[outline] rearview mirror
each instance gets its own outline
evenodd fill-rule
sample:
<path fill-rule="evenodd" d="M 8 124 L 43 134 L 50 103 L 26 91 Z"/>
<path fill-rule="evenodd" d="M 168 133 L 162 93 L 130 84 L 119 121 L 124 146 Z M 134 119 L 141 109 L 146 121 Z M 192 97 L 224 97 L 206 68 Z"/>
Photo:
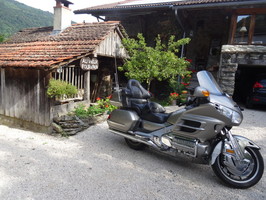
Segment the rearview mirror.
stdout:
<path fill-rule="evenodd" d="M 210 94 L 208 90 L 202 87 L 198 86 L 199 87 L 196 87 L 194 91 L 194 95 L 192 96 L 199 97 L 205 97 L 205 98 L 209 97 Z"/>

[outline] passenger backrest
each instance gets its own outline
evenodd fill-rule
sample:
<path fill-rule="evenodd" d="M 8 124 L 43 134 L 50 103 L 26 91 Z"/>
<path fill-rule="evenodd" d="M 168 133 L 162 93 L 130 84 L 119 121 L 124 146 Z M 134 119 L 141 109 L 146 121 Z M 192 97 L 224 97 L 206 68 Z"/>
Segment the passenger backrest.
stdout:
<path fill-rule="evenodd" d="M 123 107 L 132 107 L 132 104 L 146 104 L 151 96 L 149 92 L 145 89 L 142 86 L 138 81 L 134 79 L 130 79 L 127 85 L 127 87 L 122 90 L 122 103 Z"/>

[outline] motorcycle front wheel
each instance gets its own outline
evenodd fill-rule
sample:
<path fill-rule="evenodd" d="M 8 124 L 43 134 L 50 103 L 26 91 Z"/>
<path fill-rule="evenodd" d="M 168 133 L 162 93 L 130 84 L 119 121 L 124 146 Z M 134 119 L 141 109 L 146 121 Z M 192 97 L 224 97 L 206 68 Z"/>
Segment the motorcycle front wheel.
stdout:
<path fill-rule="evenodd" d="M 237 170 L 237 168 L 233 169 L 227 166 L 226 163 L 226 159 L 224 155 L 220 154 L 217 158 L 215 162 L 212 166 L 212 168 L 215 174 L 223 181 L 233 187 L 238 188 L 248 188 L 258 183 L 262 176 L 263 175 L 264 167 L 263 159 L 258 149 L 250 148 L 246 148 L 245 153 L 249 154 L 249 160 L 250 162 L 248 166 L 243 170 L 241 172 Z M 238 173 L 234 175 L 234 171 Z"/>

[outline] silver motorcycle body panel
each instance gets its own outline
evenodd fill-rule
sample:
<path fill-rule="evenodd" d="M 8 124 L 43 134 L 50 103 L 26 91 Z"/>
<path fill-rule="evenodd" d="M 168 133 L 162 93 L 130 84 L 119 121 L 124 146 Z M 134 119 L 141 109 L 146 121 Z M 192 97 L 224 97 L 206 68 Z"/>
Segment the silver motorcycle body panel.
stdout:
<path fill-rule="evenodd" d="M 110 119 L 107 120 L 107 122 L 109 126 L 109 128 L 115 130 L 120 131 L 125 133 L 133 129 L 136 125 L 140 118 L 139 117 L 135 111 L 119 109 L 117 109 L 111 113 Z"/>
<path fill-rule="evenodd" d="M 203 104 L 198 107 L 188 110 L 182 113 L 182 114 L 178 119 L 175 124 L 175 127 L 173 131 L 175 134 L 190 138 L 198 139 L 202 142 L 204 142 L 210 139 L 215 137 L 226 124 L 223 118 L 219 119 L 220 113 L 218 116 L 217 111 L 214 107 L 207 104 Z"/>
<path fill-rule="evenodd" d="M 234 135 L 234 139 L 235 137 L 240 146 L 243 151 L 246 147 L 256 148 L 254 149 L 260 149 L 260 147 L 252 141 L 247 138 L 243 137 L 244 136 Z"/>
<path fill-rule="evenodd" d="M 154 131 L 162 129 L 169 125 L 170 124 L 164 123 L 163 124 L 151 122 L 146 120 L 142 120 L 142 125 L 143 129 L 147 130 L 148 131 Z"/>

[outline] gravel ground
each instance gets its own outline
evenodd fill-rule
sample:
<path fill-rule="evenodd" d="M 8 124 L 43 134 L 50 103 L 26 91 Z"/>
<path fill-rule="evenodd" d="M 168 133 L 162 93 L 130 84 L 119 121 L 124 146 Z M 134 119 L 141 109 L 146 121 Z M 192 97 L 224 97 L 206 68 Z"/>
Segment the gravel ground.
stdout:
<path fill-rule="evenodd" d="M 266 179 L 264 175 L 261 181 L 253 187 L 245 190 L 233 189 L 226 186 L 216 177 L 209 166 L 192 163 L 187 159 L 173 158 L 159 153 L 151 149 L 143 151 L 134 151 L 126 146 L 124 139 L 108 132 L 106 121 L 88 129 L 75 136 L 67 138 L 56 137 L 24 130 L 16 129 L 0 125 L 0 199 L 7 200 L 40 200 L 45 199 L 54 200 L 91 199 L 152 199 L 182 199 L 186 200 L 193 199 L 256 199 L 261 200 L 266 198 Z M 241 126 L 233 128 L 233 133 L 245 136 L 256 142 L 262 149 L 261 153 L 266 159 L 266 110 L 247 110 L 243 111 L 245 118 Z"/>

